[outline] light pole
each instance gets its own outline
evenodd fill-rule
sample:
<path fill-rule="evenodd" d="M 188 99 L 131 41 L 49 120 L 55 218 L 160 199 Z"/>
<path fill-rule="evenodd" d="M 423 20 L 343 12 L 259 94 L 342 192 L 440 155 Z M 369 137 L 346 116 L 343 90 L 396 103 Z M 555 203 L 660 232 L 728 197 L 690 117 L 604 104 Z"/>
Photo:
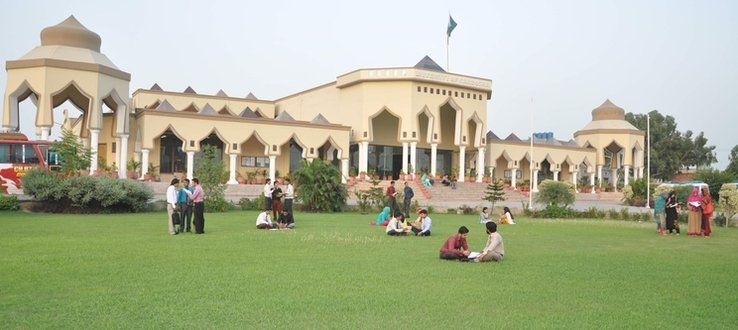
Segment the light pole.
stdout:
<path fill-rule="evenodd" d="M 650 152 L 651 148 L 650 137 L 650 114 L 648 113 L 646 114 L 647 118 L 647 182 L 646 203 L 645 207 L 650 209 Z"/>

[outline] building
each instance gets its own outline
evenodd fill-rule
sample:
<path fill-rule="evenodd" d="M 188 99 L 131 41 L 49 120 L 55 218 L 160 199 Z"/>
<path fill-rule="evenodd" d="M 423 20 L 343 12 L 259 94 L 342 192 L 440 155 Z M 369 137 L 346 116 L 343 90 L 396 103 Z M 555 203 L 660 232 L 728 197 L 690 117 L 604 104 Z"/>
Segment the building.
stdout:
<path fill-rule="evenodd" d="M 130 74 L 120 69 L 100 51 L 101 38 L 71 16 L 64 21 L 41 31 L 41 44 L 19 59 L 6 61 L 7 79 L 2 126 L 9 131 L 19 129 L 19 103 L 29 98 L 37 108 L 36 121 L 40 139 L 47 139 L 54 122 L 53 109 L 69 100 L 84 114 L 77 118 L 64 118 L 65 126 L 76 132 L 93 151 L 92 173 L 97 169 L 98 157 L 121 167 L 133 160 L 143 163 L 140 175 L 145 175 L 151 169 L 191 177 L 198 154 L 205 145 L 213 145 L 230 170 L 228 183 L 235 184 L 238 176 L 256 172 L 273 179 L 297 169 L 301 160 L 323 159 L 333 163 L 341 170 L 344 182 L 351 174 L 364 172 L 395 178 L 404 173 L 448 174 L 459 177 L 472 176 L 472 181 L 481 182 L 487 172 L 497 178 L 510 177 L 514 187 L 518 178 L 545 177 L 576 182 L 578 177 L 603 178 L 603 168 L 615 176 L 618 170 L 642 176 L 643 133 L 624 121 L 623 111 L 608 101 L 593 111 L 593 121 L 576 134 L 576 139 L 563 143 L 547 135 L 536 136 L 532 154 L 528 143 L 512 136 L 503 141 L 487 130 L 487 103 L 492 94 L 492 80 L 446 72 L 427 56 L 411 67 L 359 69 L 340 76 L 331 82 L 274 100 L 261 100 L 250 94 L 245 97 L 231 97 L 221 90 L 214 95 L 199 94 L 189 87 L 181 92 L 165 91 L 158 84 L 129 93 Z M 124 179 L 126 171 L 120 170 L 118 176 Z"/>

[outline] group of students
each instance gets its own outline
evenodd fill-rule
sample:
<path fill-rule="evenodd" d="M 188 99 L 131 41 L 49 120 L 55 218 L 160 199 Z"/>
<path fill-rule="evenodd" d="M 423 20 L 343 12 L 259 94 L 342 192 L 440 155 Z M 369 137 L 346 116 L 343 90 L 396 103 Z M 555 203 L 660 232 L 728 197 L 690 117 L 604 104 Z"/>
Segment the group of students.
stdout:
<path fill-rule="evenodd" d="M 514 220 L 514 216 L 512 215 L 511 210 L 507 207 L 503 207 L 503 213 L 499 219 L 499 224 L 515 224 Z M 490 217 L 491 209 L 487 207 L 483 207 L 482 211 L 480 214 L 480 223 L 487 223 L 493 221 Z"/>
<path fill-rule="evenodd" d="M 687 201 L 688 215 L 688 221 L 687 234 L 691 236 L 702 236 L 708 238 L 711 236 L 711 218 L 714 212 L 714 202 L 707 187 L 698 188 L 694 186 Z M 680 205 L 673 190 L 667 193 L 657 196 L 654 202 L 654 213 L 656 221 L 657 230 L 659 234 L 665 235 L 667 230 L 669 235 L 675 234 L 680 236 L 680 228 L 678 218 Z"/>
<path fill-rule="evenodd" d="M 486 232 L 488 236 L 487 242 L 481 252 L 471 252 L 468 246 L 467 239 L 469 230 L 466 226 L 461 226 L 456 234 L 450 236 L 440 248 L 440 259 L 449 260 L 469 261 L 478 262 L 486 262 L 493 261 L 498 262 L 503 260 L 505 251 L 502 237 L 497 231 L 497 224 L 492 221 L 485 222 Z"/>
<path fill-rule="evenodd" d="M 419 209 L 417 212 L 418 216 L 416 220 L 409 223 L 402 212 L 396 212 L 392 218 L 387 222 L 385 231 L 388 236 L 406 236 L 411 233 L 415 236 L 431 236 L 432 220 L 428 215 L 427 209 Z M 389 208 L 386 206 L 382 213 L 389 212 Z"/>
<path fill-rule="evenodd" d="M 273 184 L 270 179 L 267 179 L 263 191 L 265 202 L 263 210 L 256 218 L 256 229 L 294 229 L 293 202 L 295 194 L 293 186 L 289 178 L 285 178 L 286 187 L 286 191 L 282 190 L 278 181 L 275 180 Z M 276 222 L 272 220 L 276 218 Z M 284 198 L 284 203 L 281 202 Z"/>
<path fill-rule="evenodd" d="M 178 178 L 173 178 L 166 192 L 168 230 L 170 235 L 176 235 L 180 233 L 192 231 L 191 226 L 194 222 L 195 232 L 195 234 L 204 234 L 204 226 L 205 222 L 204 213 L 204 193 L 198 178 L 192 178 L 193 185 L 190 185 L 190 180 L 185 178 L 181 186 Z M 194 214 L 194 221 L 192 220 Z"/>

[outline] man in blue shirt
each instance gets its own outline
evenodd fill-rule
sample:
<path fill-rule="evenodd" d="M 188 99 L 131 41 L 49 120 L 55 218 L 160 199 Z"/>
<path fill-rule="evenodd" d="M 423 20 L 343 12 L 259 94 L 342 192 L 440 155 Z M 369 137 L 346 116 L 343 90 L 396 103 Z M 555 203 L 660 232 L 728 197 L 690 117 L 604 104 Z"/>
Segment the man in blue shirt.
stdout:
<path fill-rule="evenodd" d="M 418 212 L 420 217 L 420 218 L 417 220 L 421 222 L 420 227 L 421 228 L 413 227 L 412 230 L 417 236 L 431 236 L 432 219 L 426 215 L 428 215 L 427 210 L 423 209 Z"/>
<path fill-rule="evenodd" d="M 413 190 L 409 185 L 407 181 L 404 184 L 403 199 L 404 213 L 405 217 L 409 217 L 409 212 L 412 200 L 414 196 L 414 194 Z"/>
<path fill-rule="evenodd" d="M 193 211 L 192 206 L 192 202 L 185 190 L 189 191 L 191 194 L 194 190 L 190 184 L 190 180 L 186 178 L 183 181 L 184 185 L 178 190 L 178 196 L 177 203 L 180 208 L 181 219 L 180 223 L 179 232 L 185 232 L 183 231 L 191 232 L 191 223 Z"/>

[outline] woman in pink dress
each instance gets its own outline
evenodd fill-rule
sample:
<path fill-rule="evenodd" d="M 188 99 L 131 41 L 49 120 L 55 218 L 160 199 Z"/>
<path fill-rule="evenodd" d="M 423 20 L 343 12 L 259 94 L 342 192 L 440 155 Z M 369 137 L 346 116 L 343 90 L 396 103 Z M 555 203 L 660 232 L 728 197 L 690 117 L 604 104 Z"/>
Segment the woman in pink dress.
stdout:
<path fill-rule="evenodd" d="M 699 195 L 699 187 L 694 187 L 691 194 L 688 199 L 688 205 L 689 209 L 688 216 L 688 223 L 687 234 L 691 236 L 698 236 L 702 234 L 702 230 L 701 226 L 702 220 L 702 211 L 701 207 L 702 199 Z"/>
<path fill-rule="evenodd" d="M 711 234 L 711 218 L 713 214 L 714 210 L 713 200 L 707 187 L 703 187 L 702 190 L 702 232 L 703 236 L 709 238 Z"/>

